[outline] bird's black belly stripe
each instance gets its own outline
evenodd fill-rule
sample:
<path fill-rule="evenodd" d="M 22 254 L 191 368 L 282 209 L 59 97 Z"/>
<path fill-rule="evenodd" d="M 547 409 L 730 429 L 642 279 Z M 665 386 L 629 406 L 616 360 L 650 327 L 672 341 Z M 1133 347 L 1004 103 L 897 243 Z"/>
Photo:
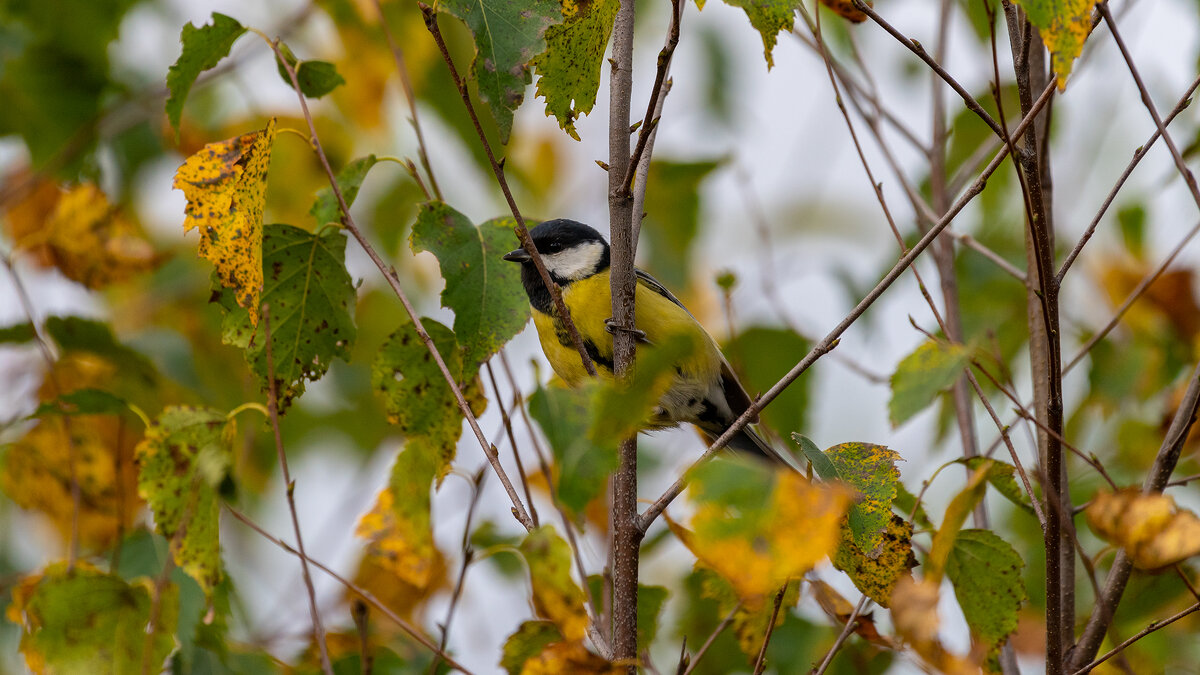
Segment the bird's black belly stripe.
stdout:
<path fill-rule="evenodd" d="M 604 356 L 600 353 L 596 345 L 591 340 L 583 339 L 585 350 L 594 363 L 599 367 L 602 367 L 611 372 L 614 370 L 614 363 L 612 359 Z M 575 344 L 571 338 L 562 322 L 555 321 L 555 330 L 556 338 L 560 345 L 573 351 L 576 349 Z"/>

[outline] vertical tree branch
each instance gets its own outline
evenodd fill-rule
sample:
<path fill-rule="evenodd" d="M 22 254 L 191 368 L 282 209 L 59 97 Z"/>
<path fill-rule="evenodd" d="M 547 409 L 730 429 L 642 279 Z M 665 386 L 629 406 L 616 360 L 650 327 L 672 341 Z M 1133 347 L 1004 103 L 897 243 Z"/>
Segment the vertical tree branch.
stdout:
<path fill-rule="evenodd" d="M 316 600 L 314 588 L 310 574 L 294 499 L 295 484 L 291 477 L 282 441 L 279 421 L 277 384 L 272 353 L 270 318 L 270 306 L 264 303 L 261 307 L 261 315 L 265 337 L 266 354 L 268 370 L 268 407 L 277 455 L 285 485 L 286 497 L 300 558 L 303 578 L 308 597 L 314 640 L 318 648 L 323 671 L 327 675 L 334 675 L 325 640 L 325 633 Z"/>
<path fill-rule="evenodd" d="M 1014 157 L 1021 177 L 1027 209 L 1026 247 L 1028 264 L 1027 317 L 1030 329 L 1031 364 L 1035 396 L 1035 410 L 1041 422 L 1055 435 L 1038 430 L 1039 449 L 1046 478 L 1046 569 L 1047 673 L 1057 675 L 1063 672 L 1065 651 L 1073 641 L 1074 609 L 1074 549 L 1063 544 L 1068 529 L 1072 528 L 1069 489 L 1060 437 L 1063 427 L 1062 374 L 1058 298 L 1059 285 L 1053 266 L 1054 234 L 1047 207 L 1046 194 L 1048 187 L 1043 181 L 1043 157 L 1038 141 L 1045 138 L 1049 115 L 1041 115 L 1025 132 L 1022 146 Z M 1020 9 L 1005 1 L 1016 81 L 1022 113 L 1027 114 L 1031 108 L 1033 92 L 1051 80 L 1044 63 L 1045 49 L 1037 32 Z"/>
<path fill-rule="evenodd" d="M 633 200 L 630 185 L 632 166 L 629 146 L 633 43 L 635 14 L 634 0 L 622 0 L 615 21 L 611 56 L 608 190 L 611 248 L 611 285 L 614 353 L 614 364 L 617 377 L 622 379 L 631 373 L 635 352 L 633 237 Z M 636 674 L 637 644 L 637 609 L 639 554 L 642 532 L 637 526 L 637 442 L 635 436 L 621 442 L 619 449 L 619 467 L 612 477 L 612 544 L 611 548 L 613 580 L 613 652 L 615 659 L 628 663 L 630 675 Z M 643 124 L 643 140 L 651 131 Z"/>

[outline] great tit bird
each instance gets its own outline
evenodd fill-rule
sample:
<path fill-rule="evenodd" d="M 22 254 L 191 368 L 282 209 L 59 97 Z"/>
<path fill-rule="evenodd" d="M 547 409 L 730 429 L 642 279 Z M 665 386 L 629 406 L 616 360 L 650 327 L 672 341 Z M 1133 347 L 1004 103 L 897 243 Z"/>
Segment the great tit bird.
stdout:
<path fill-rule="evenodd" d="M 674 364 L 675 375 L 646 424 L 648 430 L 671 428 L 685 422 L 695 425 L 711 440 L 721 435 L 752 403 L 712 338 L 671 292 L 646 272 L 636 268 L 635 320 L 638 340 L 638 359 L 648 350 L 680 334 L 693 338 L 696 347 Z M 614 352 L 612 336 L 609 245 L 593 227 L 571 220 L 557 219 L 540 223 L 529 232 L 551 278 L 561 287 L 563 299 L 599 375 L 612 378 Z M 533 318 L 543 350 L 555 372 L 570 386 L 577 386 L 589 378 L 579 354 L 529 253 L 522 247 L 503 255 L 504 260 L 522 264 L 522 282 L 532 308 Z M 731 439 L 729 447 L 787 465 L 765 441 L 746 426 Z"/>

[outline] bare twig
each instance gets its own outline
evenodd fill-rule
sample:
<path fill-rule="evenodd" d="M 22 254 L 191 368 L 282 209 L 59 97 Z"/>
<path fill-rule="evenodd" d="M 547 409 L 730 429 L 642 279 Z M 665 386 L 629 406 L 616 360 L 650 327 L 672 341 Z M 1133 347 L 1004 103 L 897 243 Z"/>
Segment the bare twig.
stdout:
<path fill-rule="evenodd" d="M 818 667 L 813 671 L 813 675 L 823 675 L 830 665 L 834 657 L 841 647 L 852 633 L 857 623 L 857 619 L 865 607 L 868 601 L 867 597 L 863 595 L 849 616 L 842 630 L 825 655 Z"/>
<path fill-rule="evenodd" d="M 332 675 L 332 668 L 325 639 L 325 631 L 321 620 L 306 556 L 294 498 L 295 483 L 290 476 L 285 450 L 283 446 L 279 421 L 277 384 L 273 359 L 270 320 L 270 306 L 264 303 L 261 307 L 261 317 L 265 338 L 265 345 L 268 374 L 268 407 L 277 455 L 284 481 L 287 501 L 300 558 L 303 578 L 308 598 L 313 631 L 313 638 L 319 650 L 323 671 L 328 675 Z"/>
<path fill-rule="evenodd" d="M 682 675 L 690 675 L 709 648 L 719 636 L 732 622 L 737 612 L 743 606 L 740 600 L 720 623 L 716 627 L 699 649 L 691 658 L 687 668 L 683 671 Z"/>
<path fill-rule="evenodd" d="M 482 485 L 486 477 L 486 467 L 481 466 L 472 477 L 471 484 L 472 492 L 470 501 L 467 509 L 461 542 L 462 559 L 445 618 L 440 625 L 441 635 L 439 646 L 442 651 L 446 649 L 449 637 L 450 627 L 464 587 L 466 575 L 474 559 L 474 550 L 470 543 L 470 536 L 473 517 L 482 492 Z M 439 662 L 439 657 L 435 656 L 426 672 L 431 674 L 436 673 Z"/>
<path fill-rule="evenodd" d="M 502 422 L 512 448 L 514 458 L 522 485 L 532 522 L 535 527 L 539 526 L 539 516 L 530 489 L 529 483 L 520 453 L 513 429 L 510 416 L 501 403 L 499 407 L 502 418 Z M 494 400 L 498 402 L 502 401 L 491 361 L 484 365 L 494 392 Z"/>
<path fill-rule="evenodd" d="M 529 253 L 536 268 L 553 301 L 555 308 L 580 356 L 584 369 L 593 377 L 597 375 L 595 367 L 561 294 L 561 290 L 549 275 L 541 256 L 527 230 L 524 219 L 517 206 L 504 174 L 502 163 L 497 161 L 480 123 L 469 94 L 466 82 L 457 71 L 438 25 L 436 11 L 425 3 L 418 1 L 427 28 L 434 39 L 446 64 L 479 138 L 495 177 L 504 195 L 516 222 L 515 231 L 524 249 Z"/>
<path fill-rule="evenodd" d="M 82 501 L 82 493 L 77 471 L 77 450 L 69 416 L 64 414 L 61 418 L 66 444 L 69 483 L 72 506 L 68 544 L 67 573 L 73 572 L 79 554 L 80 544 L 80 529 L 79 524 Z M 0 256 L 9 274 L 20 303 L 34 333 L 35 341 L 46 367 L 46 376 L 54 390 L 55 396 L 63 395 L 64 391 L 55 371 L 55 359 L 35 313 L 33 305 L 27 290 L 17 273 L 10 254 Z M 121 479 L 118 475 L 116 483 L 121 484 Z"/>
<path fill-rule="evenodd" d="M 658 56 L 656 75 L 645 115 L 642 121 L 636 145 L 632 155 L 628 161 L 621 183 L 621 189 L 627 191 L 631 189 L 635 170 L 640 169 L 642 155 L 647 152 L 647 147 L 651 136 L 657 128 L 661 111 L 661 100 L 666 93 L 670 63 L 679 40 L 681 17 L 685 0 L 671 0 L 672 14 L 665 43 Z M 627 136 L 623 135 L 628 149 Z M 635 220 L 640 222 L 640 218 L 635 214 Z M 610 159 L 610 171 L 613 165 Z"/>
<path fill-rule="evenodd" d="M 983 188 L 987 180 L 999 167 L 1008 154 L 1008 147 L 1002 147 L 977 180 L 955 203 L 947 212 L 897 263 L 848 315 L 811 349 L 809 353 L 741 415 L 705 452 L 693 465 L 706 461 L 722 447 L 768 404 L 805 371 L 820 357 L 834 348 L 842 335 L 895 281 Z M 685 481 L 680 478 L 640 516 L 639 523 L 643 533 L 666 507 L 684 489 Z M 1013 134 L 1021 135 L 1053 95 L 1054 87 L 1053 83 L 1047 86 Z"/>
<path fill-rule="evenodd" d="M 280 53 L 278 43 L 262 35 L 275 53 L 278 61 L 288 74 L 298 97 L 302 112 L 310 132 L 310 142 L 325 172 L 333 193 L 341 210 L 343 226 L 350 232 L 382 274 L 409 316 L 418 335 L 431 355 L 455 397 L 457 403 L 513 504 L 513 516 L 528 530 L 533 528 L 532 522 L 521 500 L 501 464 L 495 447 L 490 444 L 480 428 L 476 418 L 465 398 L 460 387 L 424 327 L 419 315 L 403 290 L 396 272 L 384 262 L 356 224 L 317 134 L 313 120 L 296 76 L 295 70 Z"/>
<path fill-rule="evenodd" d="M 1151 622 L 1149 626 L 1120 644 L 1099 658 L 1074 672 L 1073 675 L 1083 675 L 1089 672 L 1094 668 L 1121 652 L 1140 639 L 1181 619 L 1195 612 L 1200 610 L 1200 601 L 1184 610 L 1164 620 Z"/>
<path fill-rule="evenodd" d="M 1113 186 L 1090 223 L 1070 253 L 1066 257 L 1057 274 L 1060 282 L 1083 248 L 1090 239 L 1103 216 L 1130 175 L 1162 135 L 1157 127 L 1148 140 L 1136 149 L 1132 158 L 1121 175 Z M 1185 109 L 1190 105 L 1192 95 L 1200 85 L 1200 75 L 1191 84 L 1178 101 L 1175 107 L 1162 122 L 1165 128 Z"/>
<path fill-rule="evenodd" d="M 404 54 L 394 37 L 390 28 L 380 0 L 374 0 L 374 4 L 380 18 L 380 24 L 386 40 L 392 53 L 410 111 L 412 125 L 414 129 L 418 143 L 418 156 L 427 175 L 433 194 L 438 200 L 442 200 L 442 194 L 431 167 L 428 155 L 427 146 L 419 119 L 417 107 L 417 101 Z M 413 177 L 420 183 L 419 175 L 413 170 Z"/>
<path fill-rule="evenodd" d="M 470 671 L 446 653 L 416 628 L 399 616 L 368 591 L 341 576 L 325 565 L 309 557 L 304 556 L 286 543 L 269 533 L 248 517 L 225 503 L 224 508 L 238 520 L 289 554 L 304 558 L 308 563 L 332 577 L 346 588 L 354 592 L 392 621 L 417 642 L 445 661 L 447 665 L 469 675 Z"/>
<path fill-rule="evenodd" d="M 767 624 L 763 640 L 758 654 L 755 663 L 753 671 L 754 675 L 761 675 L 766 664 L 765 658 L 767 648 L 774 631 L 776 621 L 780 612 L 784 596 L 788 587 L 788 582 L 785 582 L 775 596 L 773 609 Z"/>

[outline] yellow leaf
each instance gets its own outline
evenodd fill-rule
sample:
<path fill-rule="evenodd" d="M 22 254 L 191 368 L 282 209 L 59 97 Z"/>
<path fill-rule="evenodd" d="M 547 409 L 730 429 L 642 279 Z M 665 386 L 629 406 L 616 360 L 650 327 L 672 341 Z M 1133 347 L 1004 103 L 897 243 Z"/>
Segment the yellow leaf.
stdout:
<path fill-rule="evenodd" d="M 892 514 L 880 544 L 878 555 L 874 559 L 867 555 L 856 545 L 848 524 L 843 523 L 841 544 L 833 559 L 834 565 L 847 573 L 858 589 L 886 609 L 895 586 L 901 576 L 910 575 L 910 571 L 916 564 L 911 541 L 913 529 L 912 523 Z"/>
<path fill-rule="evenodd" d="M 550 644 L 538 655 L 526 660 L 521 670 L 521 675 L 564 675 L 568 674 L 589 675 L 618 675 L 625 672 L 629 669 L 612 663 L 588 651 L 581 641 L 564 641 Z"/>
<path fill-rule="evenodd" d="M 866 20 L 867 15 L 858 9 L 854 4 L 852 0 L 821 0 L 821 3 L 837 14 L 854 23 L 860 23 Z M 873 6 L 872 0 L 866 0 L 867 6 Z"/>
<path fill-rule="evenodd" d="M 425 586 L 421 587 L 413 585 L 393 571 L 389 560 L 376 553 L 368 552 L 361 560 L 354 578 L 356 585 L 370 593 L 383 604 L 400 616 L 420 624 L 418 613 L 430 596 L 447 585 L 445 560 L 435 548 L 433 566 Z M 401 629 L 390 621 L 373 622 L 373 631 L 393 635 L 402 634 Z M 359 598 L 355 592 L 347 590 L 346 597 Z"/>
<path fill-rule="evenodd" d="M 891 598 L 891 615 L 897 635 L 910 644 L 914 651 L 931 667 L 948 675 L 977 675 L 980 667 L 968 659 L 947 651 L 937 637 L 939 622 L 937 611 L 940 582 L 929 579 L 917 580 L 906 576 L 899 581 Z"/>
<path fill-rule="evenodd" d="M 418 589 L 425 589 L 428 585 L 439 553 L 433 544 L 431 533 L 413 530 L 414 524 L 397 516 L 394 495 L 390 489 L 384 489 L 379 493 L 375 506 L 360 518 L 356 531 L 357 536 L 370 539 L 369 554 L 380 566 L 389 571 L 404 582 Z"/>
<path fill-rule="evenodd" d="M 953 544 L 967 517 L 983 498 L 986 488 L 988 474 L 996 464 L 991 461 L 987 461 L 980 464 L 969 479 L 967 485 L 948 505 L 942 525 L 934 535 L 929 555 L 925 565 L 925 577 L 935 582 L 940 582 Z"/>
<path fill-rule="evenodd" d="M 239 305 L 249 310 L 252 323 L 257 324 L 259 296 L 263 282 L 262 269 L 262 231 L 267 172 L 275 133 L 275 121 L 272 117 L 265 129 L 208 145 L 187 159 L 176 173 L 174 187 L 182 190 L 187 198 L 185 230 L 200 229 L 199 255 L 213 262 L 222 285 L 234 290 Z"/>
<path fill-rule="evenodd" d="M 584 605 L 584 592 L 570 579 L 571 555 L 567 543 L 555 533 L 551 526 L 545 525 L 530 532 L 519 546 L 529 567 L 533 594 L 533 602 L 538 615 L 553 621 L 567 641 L 582 641 L 585 635 L 588 619 Z"/>
<path fill-rule="evenodd" d="M 1064 89 L 1074 61 L 1081 54 L 1082 47 L 1091 30 L 1091 15 L 1097 0 L 1018 0 L 1018 4 L 1024 8 L 1032 24 L 1037 27 L 1044 43 L 1051 53 L 1053 69 L 1058 78 L 1058 87 L 1060 91 Z"/>
<path fill-rule="evenodd" d="M 801 577 L 818 562 L 834 552 L 838 544 L 841 521 L 852 501 L 852 491 L 839 485 L 812 483 L 798 474 L 780 471 L 773 477 L 773 485 L 763 487 L 766 497 L 759 509 L 735 506 L 720 500 L 700 501 L 688 529 L 668 518 L 668 525 L 698 559 L 730 582 L 738 596 L 753 609 L 781 587 L 788 579 Z M 725 461 L 724 466 L 717 465 L 714 472 L 730 474 L 738 471 L 737 465 L 725 460 L 714 460 L 707 467 Z M 738 480 L 753 480 L 752 474 L 738 475 Z M 756 492 L 759 486 L 749 485 L 741 488 Z M 694 480 L 704 482 L 708 480 L 698 475 Z"/>
<path fill-rule="evenodd" d="M 1143 494 L 1134 487 L 1114 493 L 1100 492 L 1086 511 L 1088 523 L 1099 536 L 1127 550 L 1137 568 L 1150 570 L 1168 566 L 1200 553 L 1200 519 L 1193 512 L 1178 508 L 1171 497 L 1160 494 Z"/>
<path fill-rule="evenodd" d="M 120 534 L 131 526 L 142 504 L 137 492 L 137 477 L 133 459 L 134 449 L 142 434 L 140 428 L 114 415 L 55 415 L 42 418 L 26 435 L 10 445 L 3 457 L 3 465 L 0 469 L 0 487 L 21 508 L 39 511 L 49 517 L 65 543 L 70 536 L 73 514 L 70 477 L 72 458 L 81 496 L 78 518 L 80 541 L 85 547 L 108 548 Z M 117 375 L 117 369 L 111 362 L 92 354 L 70 351 L 57 361 L 40 394 L 41 401 L 52 401 L 59 395 L 90 387 L 101 386 Z M 57 383 L 63 390 L 58 392 L 52 383 Z"/>

